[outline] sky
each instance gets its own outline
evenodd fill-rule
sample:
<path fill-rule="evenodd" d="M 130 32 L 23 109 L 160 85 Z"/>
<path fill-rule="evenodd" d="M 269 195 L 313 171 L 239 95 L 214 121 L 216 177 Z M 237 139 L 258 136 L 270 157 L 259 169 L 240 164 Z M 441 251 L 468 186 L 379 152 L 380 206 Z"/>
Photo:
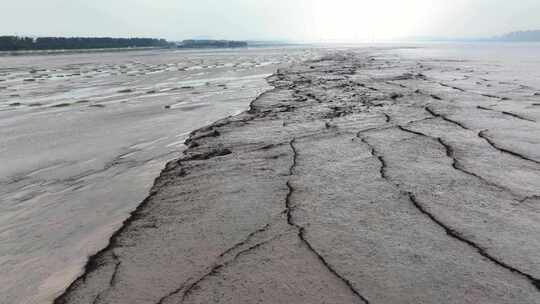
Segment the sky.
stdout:
<path fill-rule="evenodd" d="M 488 37 L 518 30 L 540 29 L 540 0 L 318 0 L 0 0 L 0 35 L 152 37 L 179 40 L 191 38 L 270 40 L 284 40 L 314 42 L 358 42 L 387 40 L 415 36 L 460 37 Z"/>

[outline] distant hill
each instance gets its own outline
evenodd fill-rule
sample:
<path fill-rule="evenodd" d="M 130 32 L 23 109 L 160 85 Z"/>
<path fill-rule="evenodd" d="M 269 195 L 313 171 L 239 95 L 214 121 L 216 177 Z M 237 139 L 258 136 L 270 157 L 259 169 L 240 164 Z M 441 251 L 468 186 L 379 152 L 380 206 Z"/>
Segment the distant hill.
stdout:
<path fill-rule="evenodd" d="M 498 36 L 490 37 L 449 37 L 427 36 L 419 36 L 405 37 L 399 40 L 409 42 L 407 41 L 418 42 L 454 42 L 458 43 L 481 42 L 540 42 L 540 30 L 531 30 L 527 31 L 519 31 L 513 32 Z"/>
<path fill-rule="evenodd" d="M 540 30 L 532 30 L 528 31 L 519 31 L 513 32 L 497 37 L 493 38 L 496 40 L 500 41 L 519 42 L 528 42 L 539 41 L 540 43 Z"/>

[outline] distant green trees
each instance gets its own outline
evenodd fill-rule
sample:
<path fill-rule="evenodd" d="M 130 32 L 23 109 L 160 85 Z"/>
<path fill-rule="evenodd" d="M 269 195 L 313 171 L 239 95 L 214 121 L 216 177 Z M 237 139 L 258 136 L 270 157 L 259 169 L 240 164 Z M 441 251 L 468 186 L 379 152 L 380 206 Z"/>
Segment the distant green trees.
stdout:
<path fill-rule="evenodd" d="M 177 46 L 180 48 L 232 48 L 247 47 L 248 43 L 244 41 L 239 41 L 219 40 L 184 40 Z"/>
<path fill-rule="evenodd" d="M 6 36 L 0 36 L 0 51 L 4 51 L 32 49 L 34 44 L 34 40 L 31 38 L 26 37 Z"/>
<path fill-rule="evenodd" d="M 92 38 L 74 37 L 70 38 L 58 37 L 45 37 L 35 38 L 12 36 L 0 36 L 0 51 L 34 50 L 62 50 L 85 49 L 125 48 L 136 47 L 166 47 L 170 45 L 170 43 L 163 39 L 141 38 L 111 38 L 107 37 L 97 38 Z"/>

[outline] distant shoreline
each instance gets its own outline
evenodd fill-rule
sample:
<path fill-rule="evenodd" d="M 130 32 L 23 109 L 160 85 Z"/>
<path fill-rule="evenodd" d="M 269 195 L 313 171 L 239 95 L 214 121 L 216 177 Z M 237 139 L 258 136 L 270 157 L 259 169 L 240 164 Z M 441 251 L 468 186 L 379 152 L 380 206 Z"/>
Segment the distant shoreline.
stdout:
<path fill-rule="evenodd" d="M 146 50 L 152 50 L 169 49 L 165 47 L 130 47 L 128 48 L 112 48 L 90 49 L 76 49 L 54 50 L 29 50 L 7 51 L 0 51 L 0 57 L 17 56 L 47 55 L 61 55 L 68 54 L 91 53 L 95 53 L 118 52 L 139 51 Z"/>
<path fill-rule="evenodd" d="M 32 56 L 55 55 L 89 54 L 92 53 L 108 53 L 141 51 L 158 50 L 183 51 L 181 52 L 198 51 L 227 50 L 252 49 L 274 47 L 296 46 L 300 46 L 302 45 L 284 44 L 280 45 L 266 44 L 262 44 L 258 45 L 249 45 L 246 47 L 231 47 L 227 48 L 223 47 L 213 47 L 195 48 L 181 47 L 177 48 L 167 47 L 141 47 L 119 48 L 88 49 L 55 50 L 29 50 L 7 51 L 0 51 L 0 57 Z"/>

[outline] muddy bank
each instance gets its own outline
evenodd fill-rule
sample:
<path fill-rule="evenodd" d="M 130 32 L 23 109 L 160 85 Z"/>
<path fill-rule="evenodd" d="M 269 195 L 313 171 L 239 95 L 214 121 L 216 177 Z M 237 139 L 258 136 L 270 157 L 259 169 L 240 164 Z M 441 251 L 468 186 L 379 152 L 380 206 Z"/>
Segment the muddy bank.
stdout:
<path fill-rule="evenodd" d="M 265 78 L 275 72 L 278 67 L 317 56 L 317 50 L 260 48 L 255 50 L 213 50 L 182 52 L 157 50 L 122 53 L 85 53 L 69 55 L 0 58 L 0 81 L 5 89 L 0 89 L 0 250 L 0 304 L 35 304 L 50 303 L 81 274 L 88 257 L 106 246 L 112 234 L 148 194 L 153 182 L 168 161 L 181 157 L 185 140 L 191 131 L 223 118 L 246 110 L 254 98 L 270 88 Z"/>
<path fill-rule="evenodd" d="M 84 274 L 55 303 L 487 303 L 540 303 L 540 239 L 540 141 L 540 111 L 534 108 L 534 90 L 515 83 L 486 86 L 486 74 L 455 61 L 420 62 L 382 53 L 357 52 L 339 53 L 282 70 L 267 80 L 275 88 L 254 99 L 249 111 L 214 123 L 191 134 L 183 159 L 169 163 L 156 181 L 151 193 L 110 241 L 110 245 L 91 259 Z"/>

